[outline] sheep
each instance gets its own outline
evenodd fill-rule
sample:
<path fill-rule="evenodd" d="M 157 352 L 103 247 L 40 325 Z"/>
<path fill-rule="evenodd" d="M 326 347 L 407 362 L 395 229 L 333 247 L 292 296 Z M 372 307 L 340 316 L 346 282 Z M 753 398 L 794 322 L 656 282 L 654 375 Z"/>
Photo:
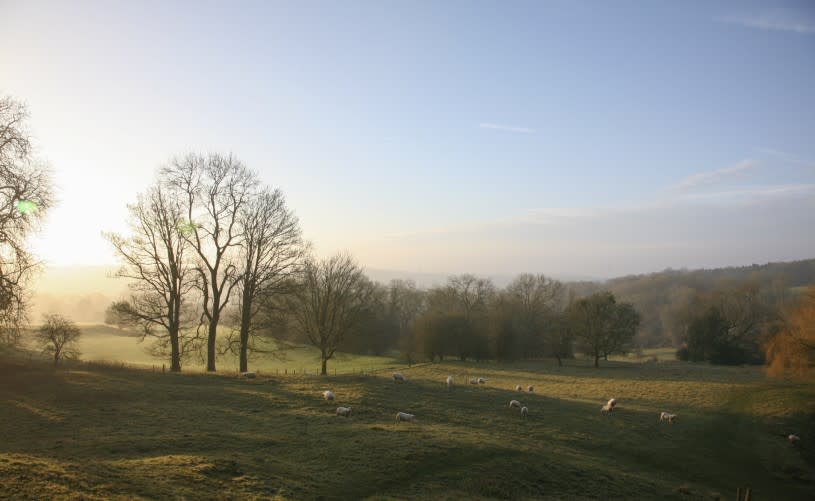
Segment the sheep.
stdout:
<path fill-rule="evenodd" d="M 403 412 L 397 412 L 396 417 L 396 421 L 399 422 L 404 421 L 408 421 L 413 422 L 415 419 L 415 415 Z"/>
<path fill-rule="evenodd" d="M 241 376 L 248 379 L 252 379 L 256 378 L 257 375 L 256 372 L 243 372 L 242 371 Z"/>
<path fill-rule="evenodd" d="M 471 378 L 469 382 L 470 384 L 474 385 L 478 384 L 478 380 L 475 378 Z"/>
<path fill-rule="evenodd" d="M 606 404 L 612 408 L 614 408 L 615 407 L 617 402 L 615 398 L 611 398 Z"/>
<path fill-rule="evenodd" d="M 353 409 L 349 406 L 350 407 L 338 407 L 336 410 L 336 414 L 337 416 L 350 417 L 352 410 Z"/>
<path fill-rule="evenodd" d="M 323 394 L 323 398 L 328 401 L 333 401 L 334 399 L 334 394 L 332 391 L 328 390 L 327 390 L 322 393 Z"/>
<path fill-rule="evenodd" d="M 521 407 L 521 403 L 519 401 L 515 400 L 511 400 L 509 403 L 509 407 L 511 408 L 515 408 L 515 407 L 519 408 Z"/>
<path fill-rule="evenodd" d="M 531 393 L 532 392 L 534 392 L 534 388 L 531 384 L 529 387 L 528 385 L 527 391 Z"/>
<path fill-rule="evenodd" d="M 522 417 L 525 418 L 528 416 L 528 407 L 525 406 L 520 408 L 522 409 L 520 410 L 521 414 Z"/>
<path fill-rule="evenodd" d="M 523 391 L 523 389 L 521 385 L 516 385 L 516 391 Z"/>
<path fill-rule="evenodd" d="M 794 445 L 798 442 L 800 441 L 800 437 L 794 434 L 791 434 L 787 437 L 789 442 Z"/>
<path fill-rule="evenodd" d="M 480 384 L 484 384 L 486 383 L 486 379 L 484 378 L 478 378 L 477 383 Z"/>
<path fill-rule="evenodd" d="M 394 382 L 404 382 L 405 380 L 404 376 L 400 373 L 398 372 L 394 372 L 392 375 Z"/>
<path fill-rule="evenodd" d="M 451 375 L 447 377 L 446 382 L 447 387 L 450 388 L 453 386 L 454 382 L 454 377 Z"/>
<path fill-rule="evenodd" d="M 660 415 L 659 420 L 660 422 L 664 421 L 668 421 L 671 425 L 676 417 L 676 415 L 675 414 L 671 414 L 666 412 L 661 412 Z"/>
<path fill-rule="evenodd" d="M 601 411 L 602 413 L 607 414 L 611 413 L 614 407 L 607 403 L 603 407 L 602 405 Z"/>

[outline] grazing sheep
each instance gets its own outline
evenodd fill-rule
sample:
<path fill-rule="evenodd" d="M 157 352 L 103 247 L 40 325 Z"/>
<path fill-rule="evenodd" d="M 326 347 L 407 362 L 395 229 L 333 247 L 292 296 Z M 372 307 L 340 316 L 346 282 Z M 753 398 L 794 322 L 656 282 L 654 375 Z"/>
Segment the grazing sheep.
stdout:
<path fill-rule="evenodd" d="M 396 421 L 399 422 L 404 421 L 408 421 L 413 422 L 415 419 L 415 415 L 407 413 L 401 412 L 397 412 L 396 417 Z"/>
<path fill-rule="evenodd" d="M 471 378 L 469 382 L 470 384 L 474 385 L 478 384 L 478 380 L 475 378 Z"/>
<path fill-rule="evenodd" d="M 525 418 L 528 416 L 528 407 L 525 406 L 520 408 L 522 409 L 520 410 L 521 414 L 522 417 Z"/>
<path fill-rule="evenodd" d="M 615 407 L 617 402 L 615 398 L 612 398 L 608 401 L 607 405 L 613 408 Z"/>
<path fill-rule="evenodd" d="M 676 415 L 675 414 L 671 414 L 666 412 L 662 412 L 661 411 L 659 420 L 660 422 L 664 421 L 668 421 L 671 425 L 676 417 Z"/>
<path fill-rule="evenodd" d="M 607 403 L 603 407 L 602 405 L 601 411 L 602 413 L 607 414 L 611 413 L 614 407 Z"/>
<path fill-rule="evenodd" d="M 334 399 L 334 394 L 332 391 L 328 390 L 327 390 L 323 392 L 323 398 L 328 401 L 333 401 Z"/>
<path fill-rule="evenodd" d="M 394 372 L 392 375 L 394 382 L 404 382 L 405 380 L 404 376 L 400 373 L 398 372 Z"/>
<path fill-rule="evenodd" d="M 338 407 L 336 410 L 336 414 L 337 416 L 350 417 L 352 410 L 353 409 L 349 406 L 350 407 Z"/>
<path fill-rule="evenodd" d="M 482 378 L 478 378 L 477 383 L 480 384 L 485 384 L 486 380 L 487 379 Z"/>
<path fill-rule="evenodd" d="M 451 388 L 453 386 L 454 382 L 454 377 L 452 376 L 448 376 L 446 380 L 446 384 L 448 388 Z"/>
<path fill-rule="evenodd" d="M 791 444 L 795 444 L 800 441 L 800 437 L 794 434 L 790 434 L 787 438 L 788 438 L 788 440 Z"/>
<path fill-rule="evenodd" d="M 256 372 L 243 372 L 242 371 L 241 376 L 248 379 L 252 379 L 256 378 L 257 375 Z"/>
<path fill-rule="evenodd" d="M 516 391 L 523 391 L 522 386 L 520 385 L 516 385 Z"/>
<path fill-rule="evenodd" d="M 515 408 L 515 407 L 519 408 L 521 407 L 521 403 L 519 401 L 515 400 L 511 400 L 509 403 L 509 407 L 511 408 Z"/>
<path fill-rule="evenodd" d="M 534 388 L 531 384 L 529 387 L 528 385 L 527 391 L 531 393 L 532 392 L 534 392 Z"/>

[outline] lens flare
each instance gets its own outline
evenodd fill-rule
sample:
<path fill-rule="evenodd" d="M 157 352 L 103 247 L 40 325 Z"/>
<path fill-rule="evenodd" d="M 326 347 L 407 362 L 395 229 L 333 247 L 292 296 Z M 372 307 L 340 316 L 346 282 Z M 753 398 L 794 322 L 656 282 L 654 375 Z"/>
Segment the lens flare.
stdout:
<path fill-rule="evenodd" d="M 35 202 L 28 200 L 19 200 L 16 204 L 16 208 L 20 213 L 24 214 L 28 214 L 36 212 L 38 208 L 37 204 Z"/>
<path fill-rule="evenodd" d="M 195 232 L 196 226 L 193 221 L 188 221 L 182 220 L 177 223 L 177 228 L 182 235 L 186 237 L 189 236 Z"/>

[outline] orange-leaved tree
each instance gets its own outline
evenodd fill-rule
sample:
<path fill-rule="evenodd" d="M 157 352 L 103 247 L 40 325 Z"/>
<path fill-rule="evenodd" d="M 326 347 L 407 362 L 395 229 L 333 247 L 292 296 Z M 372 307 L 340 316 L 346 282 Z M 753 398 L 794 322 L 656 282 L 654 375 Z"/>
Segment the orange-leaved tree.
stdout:
<path fill-rule="evenodd" d="M 787 375 L 800 376 L 811 372 L 815 366 L 815 286 L 811 286 L 801 294 L 799 302 L 787 315 L 784 324 L 784 328 L 770 339 L 765 348 L 768 375 L 775 377 L 783 377 Z"/>

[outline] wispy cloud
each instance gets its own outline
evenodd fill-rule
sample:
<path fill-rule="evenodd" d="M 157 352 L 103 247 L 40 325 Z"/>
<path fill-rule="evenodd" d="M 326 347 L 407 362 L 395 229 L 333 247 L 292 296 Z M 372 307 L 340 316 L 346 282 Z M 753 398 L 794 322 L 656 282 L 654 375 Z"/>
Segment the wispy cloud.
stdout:
<path fill-rule="evenodd" d="M 815 34 L 815 22 L 808 19 L 802 19 L 803 14 L 790 9 L 775 9 L 756 14 L 731 16 L 722 19 L 722 21 L 731 24 L 735 24 L 750 28 L 766 30 L 791 32 L 806 35 Z"/>
<path fill-rule="evenodd" d="M 763 148 L 757 148 L 757 151 L 767 154 L 775 156 L 787 161 L 802 165 L 809 166 L 815 166 L 815 162 L 805 159 L 797 155 L 774 149 L 765 147 Z"/>
<path fill-rule="evenodd" d="M 524 127 L 510 126 L 492 123 L 479 123 L 478 126 L 482 128 L 506 131 L 512 132 L 525 133 L 533 133 L 536 131 L 533 129 Z"/>
<path fill-rule="evenodd" d="M 803 183 L 798 184 L 773 185 L 747 188 L 743 189 L 713 192 L 689 194 L 682 197 L 683 199 L 690 200 L 751 201 L 756 201 L 759 199 L 778 198 L 803 194 L 807 194 L 815 192 L 815 184 Z"/>
<path fill-rule="evenodd" d="M 687 177 L 675 185 L 671 187 L 672 190 L 679 191 L 692 189 L 700 186 L 712 184 L 724 178 L 737 174 L 754 167 L 757 164 L 751 160 L 744 160 L 734 165 L 725 167 L 716 170 L 697 173 Z"/>

